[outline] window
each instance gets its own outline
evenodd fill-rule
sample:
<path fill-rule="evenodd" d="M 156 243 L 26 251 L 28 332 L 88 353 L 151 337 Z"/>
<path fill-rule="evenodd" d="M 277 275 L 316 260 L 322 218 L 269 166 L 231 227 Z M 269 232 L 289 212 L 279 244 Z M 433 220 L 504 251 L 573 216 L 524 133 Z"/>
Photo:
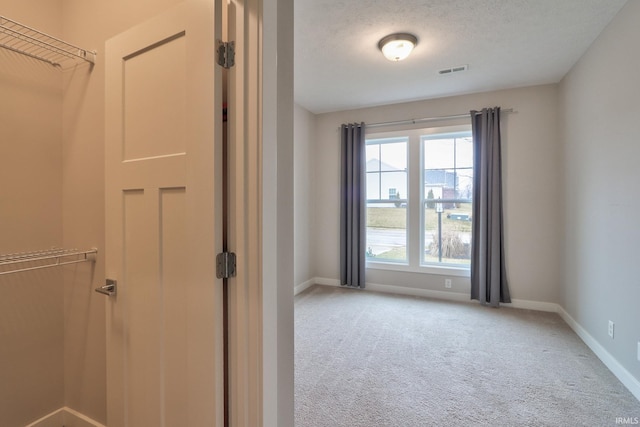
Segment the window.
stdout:
<path fill-rule="evenodd" d="M 421 136 L 423 158 L 423 211 L 424 219 L 422 264 L 457 264 L 469 266 L 471 238 L 473 166 L 473 146 L 470 132 Z"/>
<path fill-rule="evenodd" d="M 408 137 L 394 138 L 370 139 L 366 140 L 366 183 L 367 205 L 367 256 L 375 259 L 396 262 L 407 261 L 407 220 L 406 203 L 408 183 L 407 174 L 407 149 Z"/>
<path fill-rule="evenodd" d="M 470 261 L 473 179 L 473 148 L 470 125 L 441 128 L 430 128 L 399 132 L 380 133 L 367 135 L 366 145 L 367 225 L 367 259 L 369 266 L 416 271 L 424 271 L 429 268 L 469 269 Z"/>

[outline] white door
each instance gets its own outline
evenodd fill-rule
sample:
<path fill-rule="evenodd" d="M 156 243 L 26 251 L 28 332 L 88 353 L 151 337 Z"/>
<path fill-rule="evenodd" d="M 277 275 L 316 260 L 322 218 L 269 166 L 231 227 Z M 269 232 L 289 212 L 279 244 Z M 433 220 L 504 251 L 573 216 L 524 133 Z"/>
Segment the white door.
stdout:
<path fill-rule="evenodd" d="M 220 1 L 189 0 L 109 40 L 106 47 L 106 277 L 117 281 L 117 296 L 107 297 L 107 403 L 108 427 L 222 426 L 223 411 L 222 301 L 221 282 L 215 275 L 215 254 L 221 250 L 221 121 L 222 108 L 221 69 L 215 63 L 214 50 L 220 27 Z"/>

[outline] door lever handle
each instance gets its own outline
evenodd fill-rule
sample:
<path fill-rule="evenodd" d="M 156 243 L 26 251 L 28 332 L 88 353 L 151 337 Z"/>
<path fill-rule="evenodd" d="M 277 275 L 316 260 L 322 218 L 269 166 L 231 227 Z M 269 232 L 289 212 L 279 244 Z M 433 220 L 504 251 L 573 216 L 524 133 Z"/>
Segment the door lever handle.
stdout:
<path fill-rule="evenodd" d="M 95 289 L 96 292 L 109 296 L 116 296 L 117 292 L 117 281 L 115 280 L 110 279 L 106 279 L 106 284 L 100 287 L 96 288 Z"/>

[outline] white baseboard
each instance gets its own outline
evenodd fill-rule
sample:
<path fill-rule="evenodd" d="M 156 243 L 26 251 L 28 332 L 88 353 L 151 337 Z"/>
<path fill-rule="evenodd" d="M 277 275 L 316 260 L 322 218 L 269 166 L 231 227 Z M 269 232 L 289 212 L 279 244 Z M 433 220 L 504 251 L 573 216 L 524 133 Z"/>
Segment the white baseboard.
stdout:
<path fill-rule="evenodd" d="M 500 304 L 505 306 L 519 309 L 523 309 L 539 311 L 548 312 L 552 312 L 557 313 L 561 308 L 558 304 L 554 303 L 535 301 L 528 300 L 512 299 L 512 302 L 507 304 Z"/>
<path fill-rule="evenodd" d="M 294 289 L 294 296 L 304 291 L 315 284 L 316 284 L 315 280 L 313 278 L 295 286 Z"/>
<path fill-rule="evenodd" d="M 477 302 L 470 299 L 470 295 L 466 293 L 455 292 L 423 289 L 399 286 L 370 283 L 367 283 L 365 289 L 371 291 L 415 296 L 461 302 L 468 302 L 472 303 Z M 509 307 L 549 312 L 558 312 L 559 306 L 554 303 L 515 299 L 511 303 L 502 305 Z M 303 285 L 309 283 L 328 286 L 340 287 L 340 281 L 336 279 L 317 277 L 304 283 Z M 309 288 L 310 284 L 303 289 Z"/>
<path fill-rule="evenodd" d="M 60 426 L 69 427 L 105 427 L 104 425 L 68 407 L 63 407 L 41 418 L 26 426 L 27 427 L 62 427 Z"/>
<path fill-rule="evenodd" d="M 640 402 L 640 382 L 615 359 L 610 353 L 577 322 L 560 306 L 558 306 L 558 313 L 562 318 L 607 367 Z"/>
<path fill-rule="evenodd" d="M 27 427 L 57 427 L 64 426 L 64 408 L 61 408 L 41 418 L 26 426 Z"/>
<path fill-rule="evenodd" d="M 431 290 L 406 287 L 369 283 L 367 283 L 365 289 L 370 291 L 415 296 L 461 302 L 470 302 L 470 298 L 468 294 L 464 294 L 455 292 L 451 292 Z"/>
<path fill-rule="evenodd" d="M 315 277 L 313 280 L 315 284 L 321 285 L 330 286 L 340 287 L 340 280 L 338 279 L 331 279 L 319 277 Z"/>

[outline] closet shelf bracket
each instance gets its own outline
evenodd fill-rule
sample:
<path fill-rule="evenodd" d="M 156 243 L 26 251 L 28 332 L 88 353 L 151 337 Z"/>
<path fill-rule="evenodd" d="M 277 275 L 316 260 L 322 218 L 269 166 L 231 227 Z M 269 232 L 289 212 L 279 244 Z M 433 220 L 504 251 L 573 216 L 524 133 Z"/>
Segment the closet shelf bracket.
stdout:
<path fill-rule="evenodd" d="M 22 272 L 84 262 L 95 262 L 97 253 L 97 249 L 93 248 L 84 251 L 80 251 L 76 249 L 70 249 L 54 248 L 49 250 L 0 255 L 0 275 Z"/>
<path fill-rule="evenodd" d="M 35 29 L 2 16 L 0 16 L 0 47 L 13 51 L 44 62 L 57 67 L 64 68 L 69 62 L 74 63 L 80 61 L 84 61 L 94 65 L 97 52 L 84 49 L 51 36 Z"/>

